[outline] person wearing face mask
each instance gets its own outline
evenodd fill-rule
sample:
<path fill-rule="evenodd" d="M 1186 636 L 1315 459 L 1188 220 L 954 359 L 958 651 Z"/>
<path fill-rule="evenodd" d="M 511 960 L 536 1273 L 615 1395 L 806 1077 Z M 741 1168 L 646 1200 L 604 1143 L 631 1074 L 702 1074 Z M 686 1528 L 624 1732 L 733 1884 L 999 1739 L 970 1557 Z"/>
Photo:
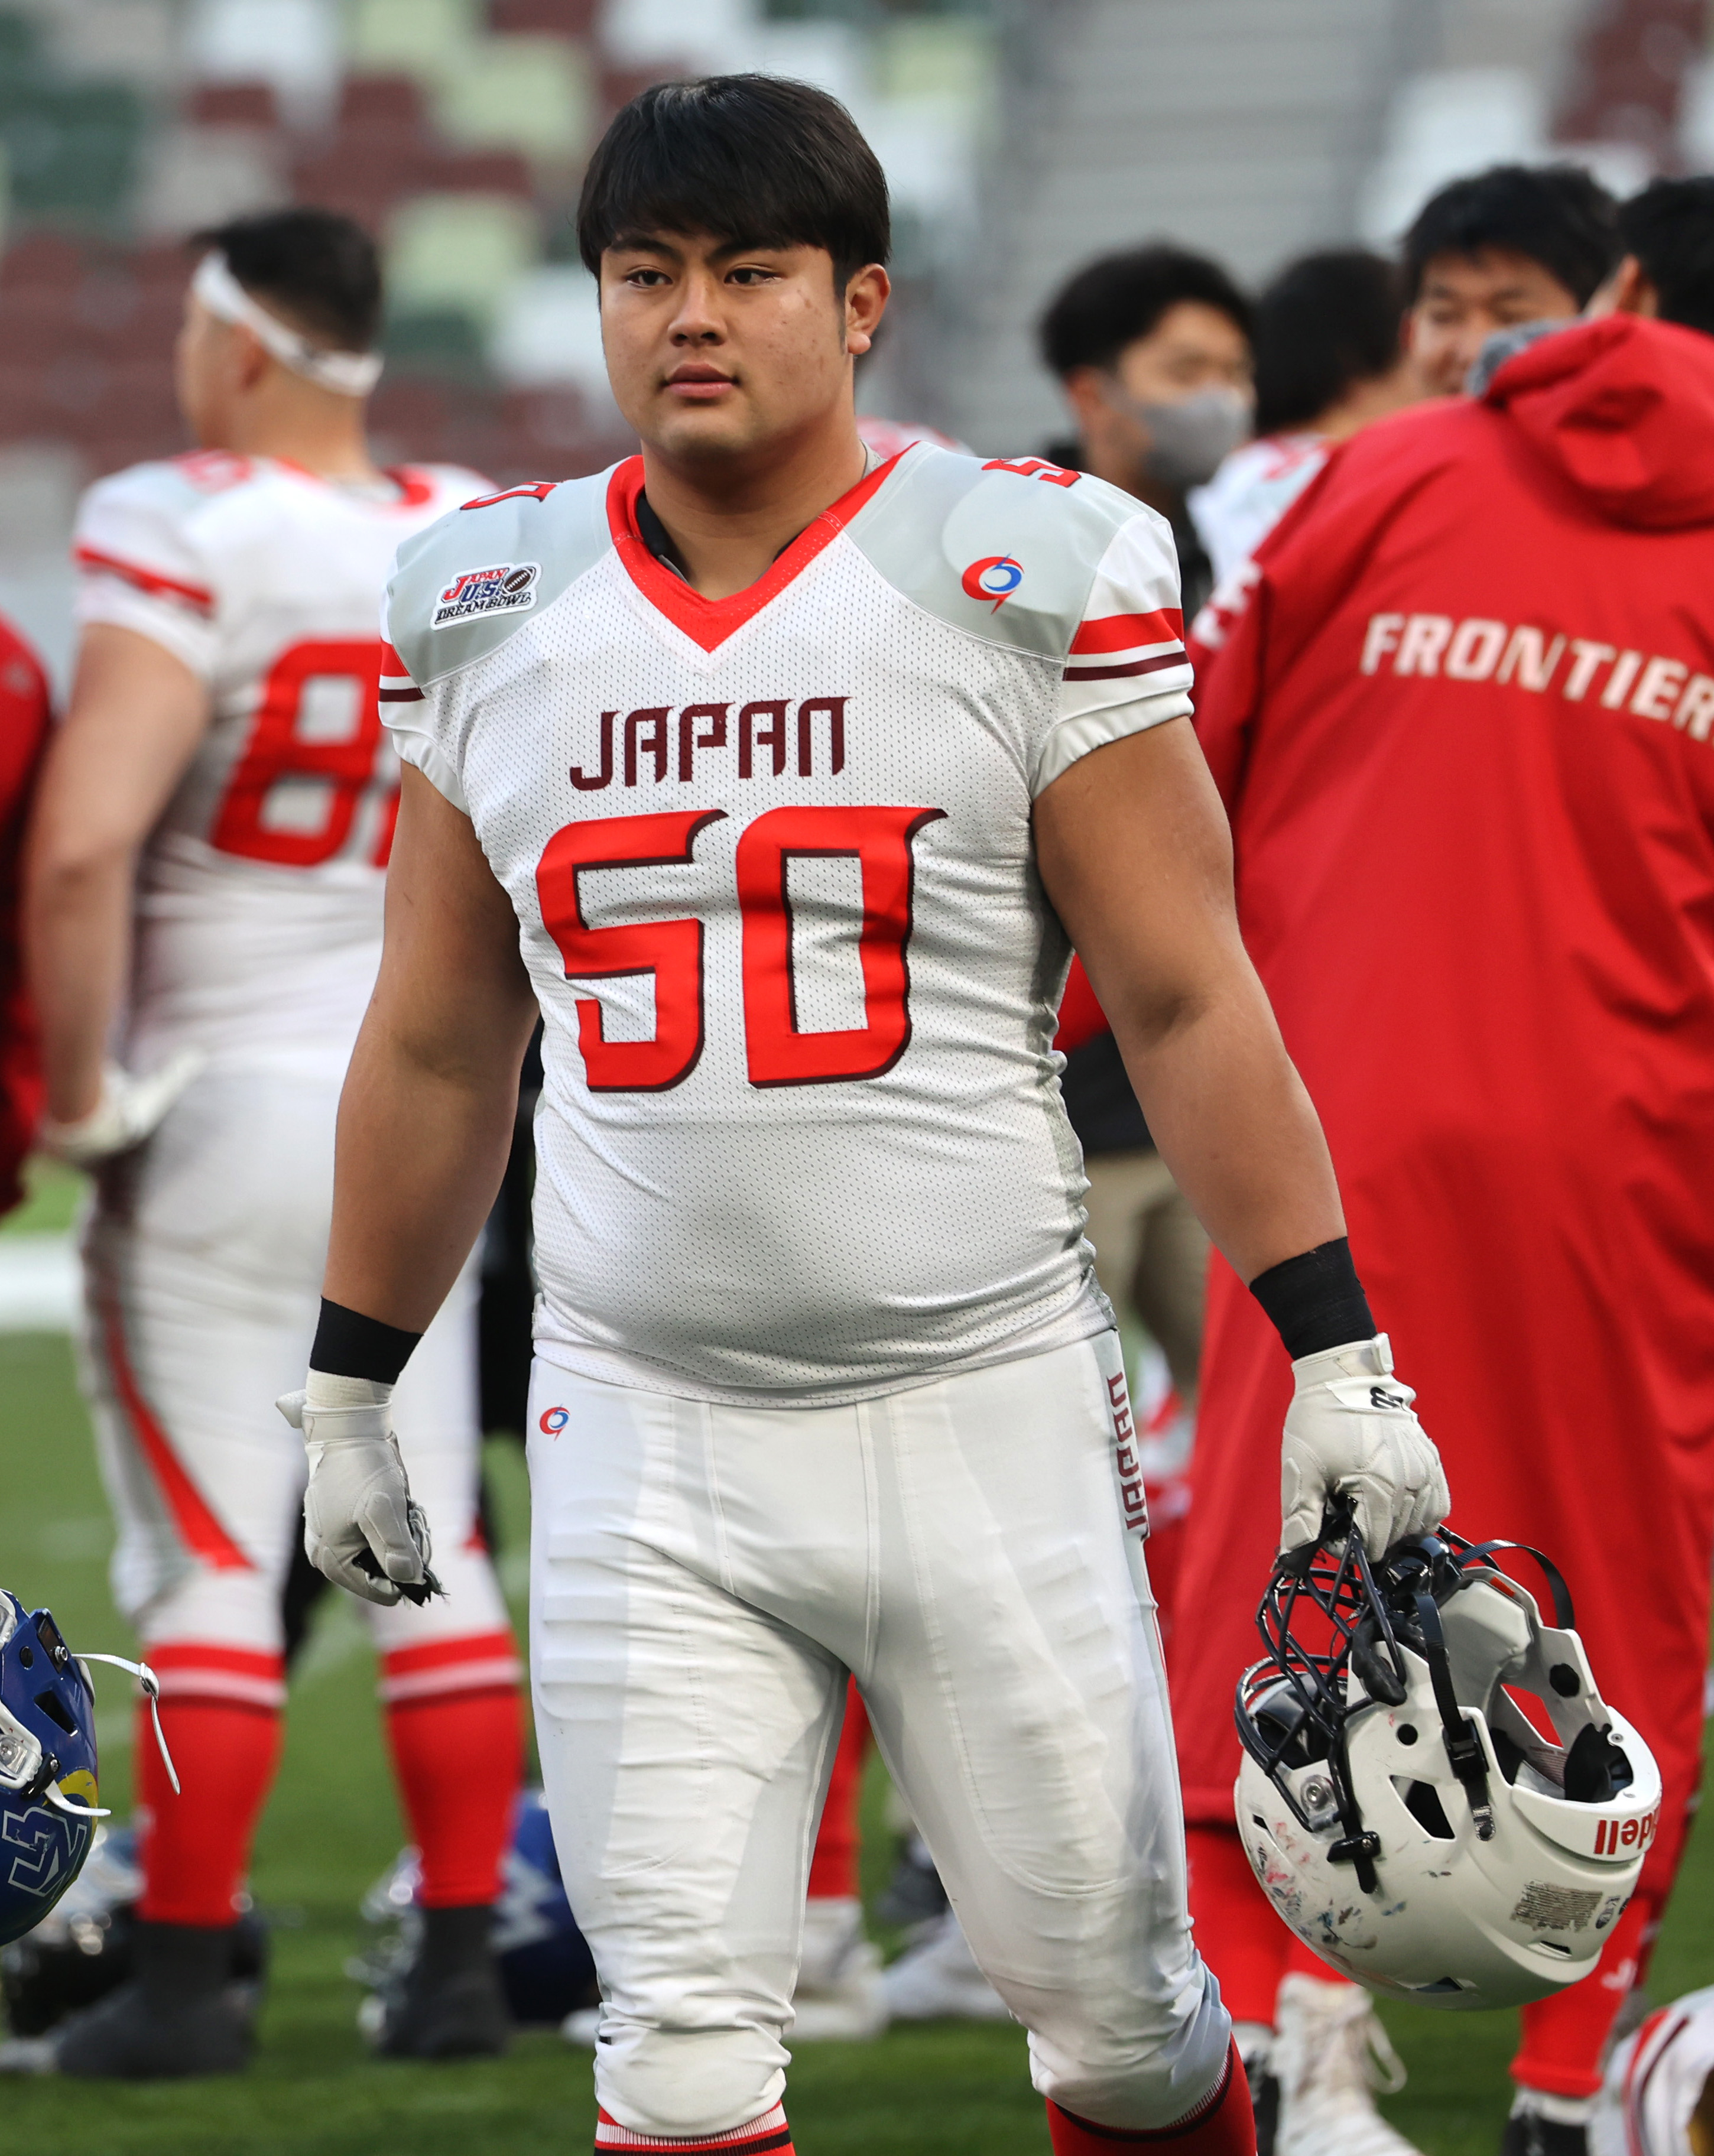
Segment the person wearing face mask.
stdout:
<path fill-rule="evenodd" d="M 1186 509 L 1187 492 L 1210 480 L 1227 454 L 1250 434 L 1252 408 L 1251 305 L 1224 268 L 1207 257 L 1159 242 L 1099 258 L 1076 273 L 1062 288 L 1041 319 L 1043 357 L 1060 383 L 1076 429 L 1076 439 L 1049 449 L 1050 459 L 1093 475 L 1124 489 L 1169 519 L 1177 543 L 1186 617 L 1191 619 L 1208 596 L 1213 581 L 1209 558 Z"/>
<path fill-rule="evenodd" d="M 1489 337 L 1526 325 L 1568 321 L 1580 314 L 1619 265 L 1624 253 L 1614 198 L 1584 169 L 1569 165 L 1534 167 L 1501 166 L 1443 187 L 1421 208 L 1404 241 L 1407 346 L 1429 394 L 1470 393 L 1470 376 Z"/>
<path fill-rule="evenodd" d="M 1211 593 L 1214 572 L 1185 500 L 1251 432 L 1251 304 L 1219 264 L 1162 242 L 1097 259 L 1076 273 L 1054 299 L 1039 326 L 1043 355 L 1060 382 L 1078 429 L 1076 440 L 1049 447 L 1048 457 L 1119 485 L 1170 520 L 1178 557 L 1185 620 L 1192 620 Z M 1066 1058 L 1060 1083 L 1068 1115 L 1081 1145 L 1090 1187 L 1084 1200 L 1101 1286 L 1119 1312 L 1137 1317 L 1166 1357 L 1179 1411 L 1166 1407 L 1147 1448 L 1153 1530 L 1149 1565 L 1162 1603 L 1168 1601 L 1177 1512 L 1188 1460 L 1208 1265 L 1208 1240 L 1156 1148 L 1110 1029 L 1080 960 L 1075 960 L 1062 1006 L 1057 1045 Z"/>

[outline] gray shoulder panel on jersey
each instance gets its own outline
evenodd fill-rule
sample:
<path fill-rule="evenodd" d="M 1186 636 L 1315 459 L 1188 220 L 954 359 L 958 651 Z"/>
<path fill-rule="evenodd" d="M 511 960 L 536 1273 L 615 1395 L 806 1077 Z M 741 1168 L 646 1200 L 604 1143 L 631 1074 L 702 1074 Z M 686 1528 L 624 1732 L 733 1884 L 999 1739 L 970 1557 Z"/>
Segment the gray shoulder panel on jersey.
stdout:
<path fill-rule="evenodd" d="M 846 533 L 887 583 L 935 617 L 991 642 L 1063 661 L 1085 607 L 1097 568 L 1116 531 L 1140 515 L 1159 523 L 1171 557 L 1170 526 L 1138 500 L 1087 475 L 1066 485 L 1038 459 L 1016 459 L 1012 468 L 983 462 L 971 455 L 921 444 L 909 452 L 892 480 L 852 519 Z"/>
<path fill-rule="evenodd" d="M 418 686 L 424 687 L 490 654 L 595 564 L 612 547 L 605 505 L 610 474 L 604 473 L 545 489 L 520 488 L 483 498 L 480 506 L 454 511 L 401 544 L 387 591 L 388 637 Z"/>

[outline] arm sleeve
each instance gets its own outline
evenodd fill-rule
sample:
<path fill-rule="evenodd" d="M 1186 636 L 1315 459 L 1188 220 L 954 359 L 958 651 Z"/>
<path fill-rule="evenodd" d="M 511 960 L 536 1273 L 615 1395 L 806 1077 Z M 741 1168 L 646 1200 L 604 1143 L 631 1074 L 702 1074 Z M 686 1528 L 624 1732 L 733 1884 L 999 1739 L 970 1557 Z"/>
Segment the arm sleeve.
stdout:
<path fill-rule="evenodd" d="M 382 652 L 379 696 L 381 716 L 400 761 L 418 769 L 452 806 L 468 816 L 469 811 L 458 771 L 441 746 L 437 725 L 439 701 L 449 691 L 446 683 L 426 692 L 415 683 L 395 647 L 387 639 L 387 613 L 383 608 Z"/>
<path fill-rule="evenodd" d="M 168 482 L 151 485 L 154 473 L 140 470 L 96 485 L 85 496 L 74 536 L 74 557 L 80 576 L 76 615 L 80 624 L 103 623 L 129 629 L 150 638 L 182 660 L 201 681 L 209 681 L 217 660 L 217 581 L 189 531 L 187 514 L 168 496 Z"/>
<path fill-rule="evenodd" d="M 1169 530 L 1162 520 L 1146 513 L 1128 520 L 1113 536 L 1097 568 L 1084 610 L 1070 640 L 1053 722 L 1042 742 L 1031 781 L 1036 796 L 1082 756 L 1111 742 L 1190 713 L 1191 670 L 1184 646 L 1178 567 Z"/>

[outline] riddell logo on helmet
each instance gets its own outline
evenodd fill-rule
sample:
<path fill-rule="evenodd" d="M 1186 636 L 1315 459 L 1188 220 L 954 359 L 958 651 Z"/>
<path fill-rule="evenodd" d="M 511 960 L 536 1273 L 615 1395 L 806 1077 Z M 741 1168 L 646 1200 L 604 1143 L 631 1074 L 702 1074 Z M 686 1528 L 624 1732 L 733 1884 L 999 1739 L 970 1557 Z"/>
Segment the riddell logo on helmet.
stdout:
<path fill-rule="evenodd" d="M 516 563 L 504 562 L 464 572 L 443 590 L 431 619 L 430 628 L 437 629 L 481 614 L 521 610 L 535 605 L 541 566 L 535 562 Z"/>
<path fill-rule="evenodd" d="M 1658 1829 L 1659 1805 L 1645 1816 L 1621 1820 L 1604 1819 L 1597 1822 L 1593 1853 L 1598 1856 L 1616 1856 L 1627 1850 L 1645 1851 L 1653 1842 Z"/>

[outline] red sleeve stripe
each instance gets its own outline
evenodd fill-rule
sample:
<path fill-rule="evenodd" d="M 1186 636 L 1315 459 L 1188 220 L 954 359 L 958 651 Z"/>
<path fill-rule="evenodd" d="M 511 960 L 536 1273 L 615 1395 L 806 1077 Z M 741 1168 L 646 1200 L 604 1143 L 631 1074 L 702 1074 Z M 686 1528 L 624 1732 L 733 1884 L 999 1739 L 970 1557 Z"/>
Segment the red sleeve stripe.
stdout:
<path fill-rule="evenodd" d="M 80 566 L 116 576 L 147 593 L 174 598 L 205 614 L 213 613 L 215 596 L 210 590 L 177 580 L 81 544 L 74 551 L 74 558 Z"/>
<path fill-rule="evenodd" d="M 1183 640 L 1183 622 L 1182 609 L 1163 608 L 1152 612 L 1122 614 L 1085 620 L 1079 626 L 1070 647 L 1071 654 L 1097 653 L 1106 654 Z"/>
<path fill-rule="evenodd" d="M 1091 666 L 1068 665 L 1064 670 L 1062 679 L 1068 682 L 1096 681 L 1142 675 L 1169 669 L 1188 669 L 1188 655 L 1182 646 L 1165 653 L 1125 663 Z"/>
<path fill-rule="evenodd" d="M 378 690 L 377 701 L 380 704 L 398 703 L 424 701 L 423 691 L 407 681 L 406 685 L 398 687 L 383 685 Z"/>

